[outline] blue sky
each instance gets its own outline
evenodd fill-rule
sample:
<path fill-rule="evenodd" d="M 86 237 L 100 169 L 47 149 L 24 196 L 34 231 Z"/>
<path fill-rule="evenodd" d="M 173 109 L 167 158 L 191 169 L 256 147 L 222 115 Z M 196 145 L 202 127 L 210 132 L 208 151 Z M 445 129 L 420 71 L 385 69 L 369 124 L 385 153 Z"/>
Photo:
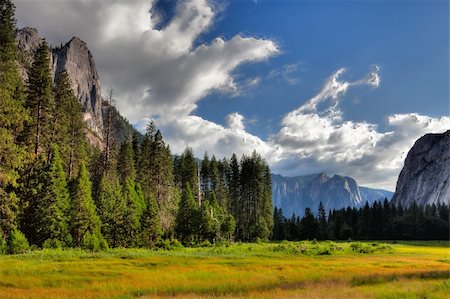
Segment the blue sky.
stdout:
<path fill-rule="evenodd" d="M 273 125 L 284 114 L 294 109 L 314 95 L 322 85 L 325 78 L 340 67 L 348 67 L 347 78 L 356 78 L 367 72 L 372 64 L 380 65 L 382 82 L 379 88 L 371 90 L 357 90 L 350 92 L 342 103 L 345 118 L 376 123 L 383 127 L 386 116 L 395 113 L 419 112 L 431 116 L 449 115 L 449 10 L 448 1 L 257 1 L 231 1 L 214 29 L 200 39 L 206 41 L 218 35 L 228 37 L 240 33 L 265 37 L 276 40 L 280 45 L 282 53 L 264 63 L 244 65 L 235 72 L 245 78 L 253 76 L 267 77 L 272 70 L 296 63 L 299 68 L 289 76 L 297 79 L 298 83 L 291 85 L 280 77 L 263 79 L 259 87 L 235 98 L 225 94 L 213 94 L 199 104 L 198 115 L 222 124 L 226 115 L 234 111 L 239 111 L 248 118 L 256 118 L 259 122 L 248 125 L 248 130 L 260 136 L 266 136 L 274 131 Z"/>
<path fill-rule="evenodd" d="M 393 190 L 407 153 L 417 139 L 427 133 L 439 133 L 450 129 L 449 82 L 449 2 L 428 0 L 402 1 L 331 1 L 245 0 L 237 1 L 215 0 L 84 0 L 38 1 L 16 0 L 18 25 L 37 27 L 41 35 L 54 45 L 67 42 L 75 35 L 86 41 L 94 57 L 102 83 L 102 94 L 113 86 L 119 111 L 142 131 L 151 119 L 156 121 L 173 153 L 181 153 L 187 145 L 201 158 L 206 150 L 219 158 L 252 153 L 254 149 L 264 156 L 274 173 L 291 176 L 323 172 L 351 176 L 363 185 Z"/>

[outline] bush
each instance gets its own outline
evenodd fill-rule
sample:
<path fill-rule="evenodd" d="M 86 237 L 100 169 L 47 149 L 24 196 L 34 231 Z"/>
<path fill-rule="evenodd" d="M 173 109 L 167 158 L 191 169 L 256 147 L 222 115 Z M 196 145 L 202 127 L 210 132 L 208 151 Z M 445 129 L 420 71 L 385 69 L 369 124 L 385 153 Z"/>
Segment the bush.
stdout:
<path fill-rule="evenodd" d="M 50 249 L 61 249 L 63 246 L 62 242 L 57 239 L 47 239 L 43 244 L 43 248 Z"/>
<path fill-rule="evenodd" d="M 104 250 L 108 249 L 108 245 L 106 241 L 100 233 L 90 234 L 92 233 L 88 232 L 83 236 L 82 244 L 82 248 L 97 252 L 98 251 Z"/>
<path fill-rule="evenodd" d="M 13 230 L 15 231 L 12 231 L 9 237 L 8 244 L 8 253 L 11 254 L 18 254 L 23 253 L 29 250 L 30 248 L 28 241 L 23 233 L 18 230 Z"/>
<path fill-rule="evenodd" d="M 156 246 L 158 249 L 167 250 L 174 250 L 178 249 L 183 248 L 183 245 L 176 239 L 164 239 L 166 240 L 161 240 L 160 242 L 156 244 Z"/>
<path fill-rule="evenodd" d="M 7 251 L 7 243 L 5 239 L 3 238 L 3 234 L 1 228 L 0 231 L 0 254 L 5 254 Z"/>

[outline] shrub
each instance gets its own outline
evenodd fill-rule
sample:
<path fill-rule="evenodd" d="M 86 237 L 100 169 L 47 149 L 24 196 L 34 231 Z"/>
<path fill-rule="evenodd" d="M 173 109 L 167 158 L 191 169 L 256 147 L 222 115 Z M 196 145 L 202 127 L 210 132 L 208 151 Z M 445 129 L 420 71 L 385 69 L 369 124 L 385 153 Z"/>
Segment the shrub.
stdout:
<path fill-rule="evenodd" d="M 174 250 L 178 249 L 183 248 L 183 245 L 176 239 L 164 239 L 166 240 L 161 240 L 160 242 L 156 244 L 156 246 L 158 249 L 167 250 Z"/>
<path fill-rule="evenodd" d="M 82 244 L 82 248 L 87 249 L 93 251 L 99 251 L 108 249 L 108 245 L 106 241 L 101 234 L 98 233 L 92 234 L 88 231 L 83 237 Z"/>
<path fill-rule="evenodd" d="M 0 231 L 0 254 L 5 254 L 7 251 L 7 243 L 5 239 L 3 238 L 3 234 L 1 228 Z"/>
<path fill-rule="evenodd" d="M 8 244 L 8 253 L 11 254 L 16 254 L 23 253 L 29 250 L 30 248 L 28 241 L 23 233 L 18 230 L 13 230 L 15 231 L 12 231 L 9 237 Z"/>
<path fill-rule="evenodd" d="M 50 249 L 61 249 L 63 246 L 62 242 L 57 239 L 46 239 L 43 244 L 43 248 Z"/>

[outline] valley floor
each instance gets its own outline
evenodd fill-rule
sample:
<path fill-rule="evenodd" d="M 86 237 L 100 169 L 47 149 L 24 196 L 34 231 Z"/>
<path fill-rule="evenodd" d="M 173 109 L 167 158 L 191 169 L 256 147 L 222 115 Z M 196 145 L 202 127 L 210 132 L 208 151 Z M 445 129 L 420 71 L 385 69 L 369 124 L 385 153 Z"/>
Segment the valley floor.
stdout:
<path fill-rule="evenodd" d="M 241 244 L 200 248 L 186 248 L 169 251 L 158 251 L 134 249 L 112 249 L 106 252 L 90 253 L 77 250 L 42 250 L 20 255 L 0 256 L 0 298 L 132 298 L 136 297 L 151 298 L 167 297 L 188 298 L 207 298 L 211 297 L 232 298 L 250 297 L 255 298 L 447 298 L 450 291 L 450 248 L 448 242 L 429 242 L 396 244 L 382 243 L 283 242 L 275 243 Z"/>

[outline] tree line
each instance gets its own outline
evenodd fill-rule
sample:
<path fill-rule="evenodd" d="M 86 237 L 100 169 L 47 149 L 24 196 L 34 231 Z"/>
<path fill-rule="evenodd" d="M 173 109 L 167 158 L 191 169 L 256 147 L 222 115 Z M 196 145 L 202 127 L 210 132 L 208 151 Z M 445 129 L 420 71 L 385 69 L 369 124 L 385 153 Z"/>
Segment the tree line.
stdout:
<path fill-rule="evenodd" d="M 65 247 L 79 247 L 98 251 L 109 247 L 156 247 L 162 240 L 176 238 L 186 244 L 224 240 L 252 241 L 258 238 L 268 239 L 273 228 L 270 170 L 266 162 L 255 152 L 249 156 L 245 155 L 239 160 L 235 154 L 229 159 L 217 160 L 213 155 L 210 160 L 207 154 L 200 164 L 189 147 L 179 156 L 173 156 L 161 133 L 151 121 L 143 136 L 136 132 L 122 142 L 118 141 L 112 106 L 112 93 L 109 98 L 104 123 L 103 142 L 100 147 L 92 146 L 85 137 L 89 130 L 83 120 L 82 106 L 72 90 L 69 76 L 65 70 L 56 75 L 54 81 L 50 69 L 51 50 L 44 40 L 36 51 L 33 62 L 27 69 L 28 81 L 23 83 L 19 75 L 17 63 L 21 58 L 14 41 L 16 26 L 13 3 L 9 0 L 0 0 L 0 252 L 21 252 L 30 246 L 58 248 Z"/>
<path fill-rule="evenodd" d="M 357 240 L 449 240 L 449 206 L 444 203 L 420 206 L 413 202 L 408 208 L 393 204 L 386 199 L 382 202 L 377 200 L 370 206 L 367 202 L 363 208 L 345 208 L 338 210 L 329 211 L 328 216 L 321 202 L 316 218 L 310 209 L 306 207 L 304 216 L 300 218 L 293 214 L 291 218 L 284 217 L 281 209 L 274 207 L 274 227 L 272 240 L 303 240 L 307 239 L 328 240 L 346 240 L 350 239 Z"/>

